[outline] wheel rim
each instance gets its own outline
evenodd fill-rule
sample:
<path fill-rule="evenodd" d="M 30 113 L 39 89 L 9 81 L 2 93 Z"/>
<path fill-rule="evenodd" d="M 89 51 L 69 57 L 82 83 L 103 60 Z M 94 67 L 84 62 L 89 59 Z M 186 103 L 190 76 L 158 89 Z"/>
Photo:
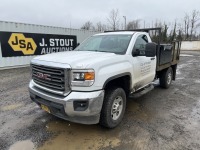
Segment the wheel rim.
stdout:
<path fill-rule="evenodd" d="M 117 96 L 113 102 L 111 112 L 111 116 L 113 120 L 115 120 L 119 119 L 119 118 L 121 115 L 123 107 L 123 100 L 121 96 L 118 96 L 118 98 Z"/>
<path fill-rule="evenodd" d="M 167 84 L 169 85 L 170 84 L 172 79 L 172 75 L 171 72 L 169 72 L 167 78 Z"/>

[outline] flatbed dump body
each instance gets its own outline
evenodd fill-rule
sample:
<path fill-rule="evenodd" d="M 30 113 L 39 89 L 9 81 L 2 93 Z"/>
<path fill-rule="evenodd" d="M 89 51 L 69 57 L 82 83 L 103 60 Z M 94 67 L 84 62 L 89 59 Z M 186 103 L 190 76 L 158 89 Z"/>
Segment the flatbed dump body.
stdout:
<path fill-rule="evenodd" d="M 166 45 L 161 44 L 159 51 L 157 48 L 157 66 L 156 71 L 160 71 L 171 66 L 178 64 L 180 56 L 180 52 L 181 42 L 179 41 L 174 41 L 171 45 L 170 47 L 169 45 L 167 46 L 172 48 L 167 48 Z"/>

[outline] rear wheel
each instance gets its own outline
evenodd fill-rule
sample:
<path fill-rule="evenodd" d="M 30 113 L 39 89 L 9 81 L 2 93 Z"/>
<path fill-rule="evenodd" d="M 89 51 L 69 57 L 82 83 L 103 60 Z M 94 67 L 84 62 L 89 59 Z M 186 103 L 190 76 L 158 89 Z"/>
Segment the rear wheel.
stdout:
<path fill-rule="evenodd" d="M 119 87 L 114 87 L 107 90 L 106 91 L 105 97 L 101 113 L 100 121 L 100 125 L 109 128 L 113 128 L 115 127 L 121 122 L 124 115 L 125 110 L 126 106 L 126 95 L 123 89 Z"/>
<path fill-rule="evenodd" d="M 173 71 L 171 67 L 170 66 L 167 70 L 163 71 L 160 77 L 160 86 L 167 89 L 167 87 L 168 89 L 171 84 L 173 76 Z"/>

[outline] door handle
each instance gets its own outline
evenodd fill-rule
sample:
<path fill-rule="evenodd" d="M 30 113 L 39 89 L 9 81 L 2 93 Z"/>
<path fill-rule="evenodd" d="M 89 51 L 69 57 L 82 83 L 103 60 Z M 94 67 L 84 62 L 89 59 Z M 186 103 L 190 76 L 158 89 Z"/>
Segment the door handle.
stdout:
<path fill-rule="evenodd" d="M 156 59 L 154 58 L 154 57 L 150 59 L 152 60 Z"/>

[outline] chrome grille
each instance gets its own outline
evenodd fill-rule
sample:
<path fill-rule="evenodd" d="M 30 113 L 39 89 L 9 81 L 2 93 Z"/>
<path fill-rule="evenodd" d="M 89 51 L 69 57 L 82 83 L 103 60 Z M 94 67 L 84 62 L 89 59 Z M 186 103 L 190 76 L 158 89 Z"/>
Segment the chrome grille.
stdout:
<path fill-rule="evenodd" d="M 45 66 L 43 66 L 32 64 L 32 78 L 35 83 L 41 86 L 51 90 L 51 91 L 53 90 L 57 92 L 62 92 L 63 94 L 68 90 L 66 86 L 68 81 L 66 78 L 67 74 L 65 69 L 58 68 L 54 68 Z"/>

